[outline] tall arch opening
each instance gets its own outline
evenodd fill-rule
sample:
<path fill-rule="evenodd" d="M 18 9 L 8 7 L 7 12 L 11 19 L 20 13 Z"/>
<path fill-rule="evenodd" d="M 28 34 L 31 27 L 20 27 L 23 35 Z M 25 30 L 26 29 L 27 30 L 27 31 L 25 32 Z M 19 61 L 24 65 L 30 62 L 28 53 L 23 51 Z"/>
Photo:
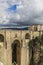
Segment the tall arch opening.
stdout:
<path fill-rule="evenodd" d="M 3 54 L 4 56 L 3 47 L 4 41 L 4 37 L 1 33 L 0 35 L 0 63 L 4 63 L 4 57 Z"/>
<path fill-rule="evenodd" d="M 14 40 L 14 42 L 12 44 L 12 62 L 13 64 L 17 64 L 20 65 L 20 55 L 21 54 L 20 50 L 21 52 L 20 47 L 20 41 L 18 40 Z"/>

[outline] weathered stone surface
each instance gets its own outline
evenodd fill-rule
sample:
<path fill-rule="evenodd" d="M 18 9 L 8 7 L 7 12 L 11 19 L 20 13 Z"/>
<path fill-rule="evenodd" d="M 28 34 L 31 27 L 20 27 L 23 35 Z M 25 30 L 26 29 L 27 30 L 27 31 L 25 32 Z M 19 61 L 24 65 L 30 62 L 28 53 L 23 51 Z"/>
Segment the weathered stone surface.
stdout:
<path fill-rule="evenodd" d="M 2 58 L 3 56 L 3 64 L 6 65 L 12 65 L 12 47 L 11 47 L 13 42 L 16 40 L 19 40 L 20 42 L 20 47 L 18 52 L 17 53 L 17 62 L 19 62 L 19 65 L 29 65 L 30 61 L 30 55 L 31 57 L 28 45 L 30 40 L 42 34 L 43 32 L 41 28 L 41 25 L 37 25 L 36 28 L 37 26 L 37 30 L 34 30 L 34 25 L 32 26 L 30 26 L 29 30 L 6 30 L 8 29 L 4 30 L 0 30 L 0 35 L 1 33 L 4 37 L 4 42 L 1 43 L 0 46 L 1 44 L 0 48 L 1 50 L 1 45 L 3 49 L 3 51 L 2 49 L 3 55 L 2 56 L 0 55 Z M 28 32 L 29 36 L 28 38 L 30 39 L 25 38 L 25 36 Z M 35 54 L 34 59 L 36 55 L 37 57 L 35 60 L 39 58 L 39 55 L 37 54 Z M 20 54 L 18 53 L 20 50 Z M 2 65 L 1 63 L 0 65 Z M 2 44 L 3 44 L 4 45 L 2 45 Z M 19 59 L 19 58 L 20 58 L 21 59 Z M 0 58 L 0 60 L 1 60 L 1 59 Z M 20 63 L 19 61 L 20 60 Z"/>

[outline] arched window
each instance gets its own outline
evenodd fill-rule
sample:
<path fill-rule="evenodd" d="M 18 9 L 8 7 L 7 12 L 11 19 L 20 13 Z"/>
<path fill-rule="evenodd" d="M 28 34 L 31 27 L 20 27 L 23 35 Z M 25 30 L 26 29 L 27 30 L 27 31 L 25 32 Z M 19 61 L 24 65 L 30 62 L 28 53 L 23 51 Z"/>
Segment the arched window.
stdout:
<path fill-rule="evenodd" d="M 18 40 L 14 40 L 13 44 L 14 42 L 14 46 L 15 44 L 20 47 L 20 41 Z"/>
<path fill-rule="evenodd" d="M 27 33 L 26 32 L 25 39 L 30 39 L 30 35 L 31 34 Z"/>
<path fill-rule="evenodd" d="M 0 36 L 0 42 L 4 42 L 4 37 L 1 33 Z"/>
<path fill-rule="evenodd" d="M 38 29 L 36 25 L 34 28 L 34 31 L 37 31 Z"/>

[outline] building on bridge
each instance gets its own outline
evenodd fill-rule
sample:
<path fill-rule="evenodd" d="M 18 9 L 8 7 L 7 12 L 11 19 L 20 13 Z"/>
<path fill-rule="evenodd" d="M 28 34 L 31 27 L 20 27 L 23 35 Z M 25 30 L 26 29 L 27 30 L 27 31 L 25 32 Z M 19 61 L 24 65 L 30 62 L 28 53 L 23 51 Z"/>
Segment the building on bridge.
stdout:
<path fill-rule="evenodd" d="M 4 29 L 0 29 L 0 62 L 4 64 L 2 65 L 13 65 L 11 64 L 15 62 L 19 65 L 29 65 L 30 63 L 30 55 L 29 46 L 28 45 L 30 40 L 34 38 L 43 34 L 43 25 L 32 25 L 27 29 L 29 30 L 18 30 Z"/>

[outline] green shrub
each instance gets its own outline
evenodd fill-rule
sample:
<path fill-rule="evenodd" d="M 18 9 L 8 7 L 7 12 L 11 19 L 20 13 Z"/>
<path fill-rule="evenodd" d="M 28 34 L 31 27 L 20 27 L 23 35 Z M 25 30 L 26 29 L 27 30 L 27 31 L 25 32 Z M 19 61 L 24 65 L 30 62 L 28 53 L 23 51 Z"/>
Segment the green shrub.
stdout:
<path fill-rule="evenodd" d="M 15 61 L 11 64 L 14 65 L 18 65 Z"/>

